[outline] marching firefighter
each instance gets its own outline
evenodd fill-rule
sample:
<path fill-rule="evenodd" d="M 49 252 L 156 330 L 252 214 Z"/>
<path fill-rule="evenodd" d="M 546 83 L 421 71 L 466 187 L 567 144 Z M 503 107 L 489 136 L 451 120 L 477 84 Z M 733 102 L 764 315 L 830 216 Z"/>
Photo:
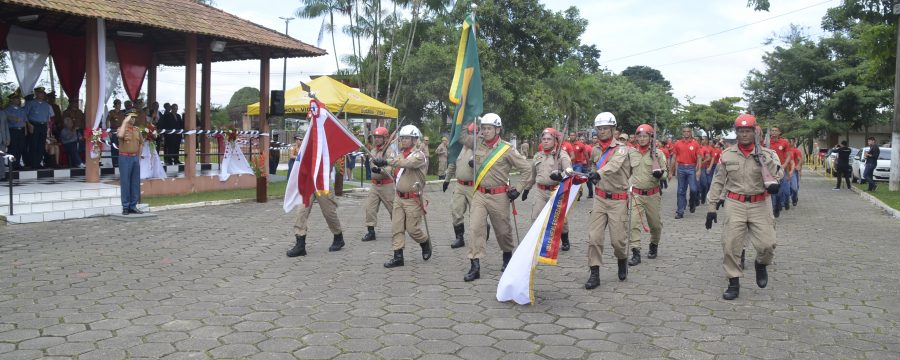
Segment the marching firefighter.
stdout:
<path fill-rule="evenodd" d="M 342 234 L 341 224 L 337 214 L 337 203 L 333 192 L 330 191 L 324 194 L 315 194 L 316 203 L 317 202 L 328 226 L 333 235 L 333 242 L 329 249 L 330 252 L 340 251 L 345 245 Z M 294 225 L 295 233 L 295 246 L 291 249 L 287 251 L 287 257 L 305 256 L 307 254 L 306 249 L 306 241 L 308 226 L 308 221 L 312 206 L 311 202 L 309 206 L 300 209 Z"/>
<path fill-rule="evenodd" d="M 513 230 L 510 221 L 510 212 L 513 201 L 518 198 L 525 186 L 525 182 L 531 175 L 531 164 L 512 145 L 500 138 L 502 130 L 502 121 L 499 115 L 489 112 L 482 117 L 479 132 L 481 138 L 474 152 L 474 159 L 467 164 L 475 170 L 475 189 L 470 214 L 470 229 L 471 233 L 467 256 L 470 260 L 470 269 L 464 277 L 464 281 L 471 281 L 480 278 L 480 260 L 485 254 L 484 250 L 488 231 L 487 222 L 488 218 L 495 229 L 495 235 L 502 253 L 503 264 L 500 271 L 503 271 L 511 258 L 517 240 L 513 238 Z M 522 181 L 515 187 L 508 185 L 510 169 L 519 169 Z M 472 136 L 462 136 L 460 141 L 469 142 L 474 140 Z"/>
<path fill-rule="evenodd" d="M 372 162 L 376 159 L 391 160 L 397 155 L 388 142 L 388 130 L 383 127 L 378 127 L 373 132 L 373 140 L 374 146 L 370 160 L 370 167 L 372 170 L 371 181 L 372 185 L 367 196 L 365 210 L 367 232 L 361 240 L 365 242 L 376 240 L 375 228 L 379 207 L 382 203 L 389 213 L 393 212 L 394 192 L 394 180 L 391 174 L 393 169 L 389 166 L 379 167 Z"/>
<path fill-rule="evenodd" d="M 649 248 L 647 256 L 650 260 L 656 258 L 662 230 L 662 224 L 660 215 L 661 201 L 661 195 L 660 182 L 666 174 L 667 164 L 665 153 L 657 148 L 654 128 L 648 124 L 641 124 L 636 131 L 637 151 L 632 154 L 631 158 L 632 175 L 631 179 L 632 189 L 631 229 L 630 242 L 632 256 L 628 263 L 629 267 L 641 264 L 641 235 L 645 217 L 651 234 Z"/>
<path fill-rule="evenodd" d="M 545 128 L 540 137 L 542 151 L 535 154 L 533 158 L 532 175 L 529 179 L 522 194 L 522 202 L 526 201 L 530 193 L 532 186 L 536 185 L 537 189 L 535 193 L 537 198 L 532 207 L 532 221 L 535 221 L 551 196 L 558 186 L 563 177 L 570 175 L 573 171 L 572 164 L 567 152 L 559 150 L 562 138 L 562 134 L 552 128 Z M 570 247 L 567 220 L 561 234 L 561 251 L 568 251 Z"/>
<path fill-rule="evenodd" d="M 465 142 L 455 163 L 449 164 L 446 173 L 442 187 L 444 193 L 448 190 L 450 179 L 454 178 L 458 179 L 451 197 L 451 214 L 453 227 L 455 235 L 455 240 L 451 245 L 452 249 L 460 248 L 465 246 L 464 235 L 465 231 L 464 216 L 467 210 L 471 208 L 474 181 L 473 174 L 474 171 L 468 164 L 473 155 L 471 142 Z M 468 125 L 468 133 L 472 134 L 476 128 L 474 122 Z"/>
<path fill-rule="evenodd" d="M 783 173 L 776 152 L 758 145 L 760 141 L 755 116 L 748 114 L 740 114 L 735 121 L 738 144 L 723 151 L 708 196 L 708 210 L 705 227 L 710 230 L 713 222 L 717 222 L 717 210 L 724 189 L 727 204 L 723 225 L 723 248 L 724 256 L 723 265 L 729 284 L 723 295 L 724 300 L 731 300 L 738 297 L 740 288 L 739 279 L 743 273 L 743 268 L 740 263 L 745 238 L 749 238 L 757 253 L 755 264 L 757 286 L 765 288 L 768 282 L 767 267 L 772 262 L 776 241 L 775 223 L 771 201 L 773 196 L 778 194 Z"/>
<path fill-rule="evenodd" d="M 627 192 L 632 169 L 629 158 L 635 150 L 613 139 L 613 132 L 617 125 L 614 115 L 604 111 L 596 116 L 594 123 L 599 139 L 592 152 L 590 161 L 593 166 L 588 179 L 593 182 L 595 195 L 591 213 L 588 251 L 590 275 L 585 285 L 585 289 L 593 289 L 599 286 L 599 268 L 602 263 L 602 255 L 605 229 L 609 227 L 610 239 L 618 265 L 618 279 L 623 282 L 627 276 L 627 236 L 629 229 L 628 204 L 629 196 Z"/>
<path fill-rule="evenodd" d="M 427 233 L 427 219 L 425 224 L 426 228 L 423 232 L 422 225 L 425 214 L 425 201 L 423 197 L 423 191 L 425 184 L 425 173 L 427 166 L 426 153 L 417 146 L 418 139 L 422 137 L 419 129 L 412 125 L 406 125 L 399 130 L 400 153 L 393 159 L 376 158 L 372 163 L 383 171 L 385 166 L 394 168 L 396 187 L 396 197 L 393 203 L 392 222 L 393 238 L 392 243 L 393 257 L 383 265 L 387 268 L 403 266 L 404 260 L 403 251 L 407 234 L 422 247 L 422 259 L 427 260 L 431 257 L 432 251 L 430 239 Z"/>

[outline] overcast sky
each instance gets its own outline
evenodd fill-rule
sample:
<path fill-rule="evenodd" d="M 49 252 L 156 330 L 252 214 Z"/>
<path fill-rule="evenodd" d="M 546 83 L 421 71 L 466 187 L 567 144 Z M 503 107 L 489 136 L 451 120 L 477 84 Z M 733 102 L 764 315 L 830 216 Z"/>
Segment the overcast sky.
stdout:
<path fill-rule="evenodd" d="M 631 65 L 644 65 L 658 69 L 672 84 L 675 96 L 683 100 L 685 96 L 693 96 L 695 102 L 704 103 L 723 97 L 742 95 L 741 82 L 750 69 L 761 67 L 761 56 L 775 45 L 762 45 L 768 37 L 786 32 L 791 24 L 802 26 L 813 38 L 822 35 L 820 21 L 827 8 L 839 5 L 839 0 L 773 0 L 770 12 L 756 12 L 746 7 L 746 0 L 692 0 L 670 1 L 648 0 L 544 0 L 544 4 L 554 10 L 560 11 L 575 5 L 589 24 L 581 42 L 596 45 L 602 52 L 599 60 L 601 65 L 617 73 Z M 259 87 L 259 61 L 254 61 L 212 63 L 212 100 L 214 104 L 227 104 L 233 92 L 244 86 Z M 284 22 L 278 16 L 291 16 L 300 4 L 298 0 L 267 0 L 264 7 L 257 1 L 235 0 L 216 0 L 217 7 L 267 27 L 284 32 Z M 320 45 L 330 53 L 324 57 L 288 59 L 287 88 L 309 79 L 309 75 L 328 74 L 336 70 L 329 34 Z M 160 102 L 184 103 L 184 68 L 164 67 L 159 70 L 158 98 Z M 322 19 L 294 19 L 290 24 L 289 35 L 315 46 Z M 280 89 L 282 82 L 282 59 L 276 59 L 271 62 L 272 89 Z M 352 54 L 350 39 L 339 32 L 337 36 L 337 51 L 339 55 Z M 337 17 L 340 26 L 346 25 L 346 19 Z"/>

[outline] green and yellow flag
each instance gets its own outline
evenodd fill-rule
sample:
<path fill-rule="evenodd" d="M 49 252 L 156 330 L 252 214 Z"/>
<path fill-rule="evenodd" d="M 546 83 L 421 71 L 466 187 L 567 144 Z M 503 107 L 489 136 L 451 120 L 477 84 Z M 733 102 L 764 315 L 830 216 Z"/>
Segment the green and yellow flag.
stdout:
<path fill-rule="evenodd" d="M 463 24 L 461 38 L 459 46 L 454 75 L 449 94 L 450 101 L 456 105 L 451 131 L 450 147 L 448 153 L 448 162 L 455 162 L 463 146 L 459 140 L 469 123 L 473 122 L 475 118 L 483 112 L 483 93 L 479 59 L 476 39 L 474 15 L 468 15 Z"/>

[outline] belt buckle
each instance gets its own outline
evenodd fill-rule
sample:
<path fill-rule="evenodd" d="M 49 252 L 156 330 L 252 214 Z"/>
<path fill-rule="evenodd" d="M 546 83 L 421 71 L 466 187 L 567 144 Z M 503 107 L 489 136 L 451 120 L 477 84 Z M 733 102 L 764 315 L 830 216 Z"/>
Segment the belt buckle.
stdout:
<path fill-rule="evenodd" d="M 605 198 L 608 199 L 612 200 L 613 198 L 613 193 L 607 192 L 605 192 Z"/>

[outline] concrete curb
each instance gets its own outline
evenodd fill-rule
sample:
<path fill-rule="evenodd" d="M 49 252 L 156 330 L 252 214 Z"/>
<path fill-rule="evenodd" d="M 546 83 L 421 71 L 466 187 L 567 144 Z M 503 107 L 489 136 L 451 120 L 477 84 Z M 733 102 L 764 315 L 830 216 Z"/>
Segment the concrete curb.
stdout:
<path fill-rule="evenodd" d="M 857 193 L 860 197 L 869 201 L 884 210 L 887 214 L 899 219 L 900 219 L 900 211 L 894 209 L 883 202 L 874 196 L 863 191 L 859 189 L 855 186 L 851 186 L 851 190 Z"/>

